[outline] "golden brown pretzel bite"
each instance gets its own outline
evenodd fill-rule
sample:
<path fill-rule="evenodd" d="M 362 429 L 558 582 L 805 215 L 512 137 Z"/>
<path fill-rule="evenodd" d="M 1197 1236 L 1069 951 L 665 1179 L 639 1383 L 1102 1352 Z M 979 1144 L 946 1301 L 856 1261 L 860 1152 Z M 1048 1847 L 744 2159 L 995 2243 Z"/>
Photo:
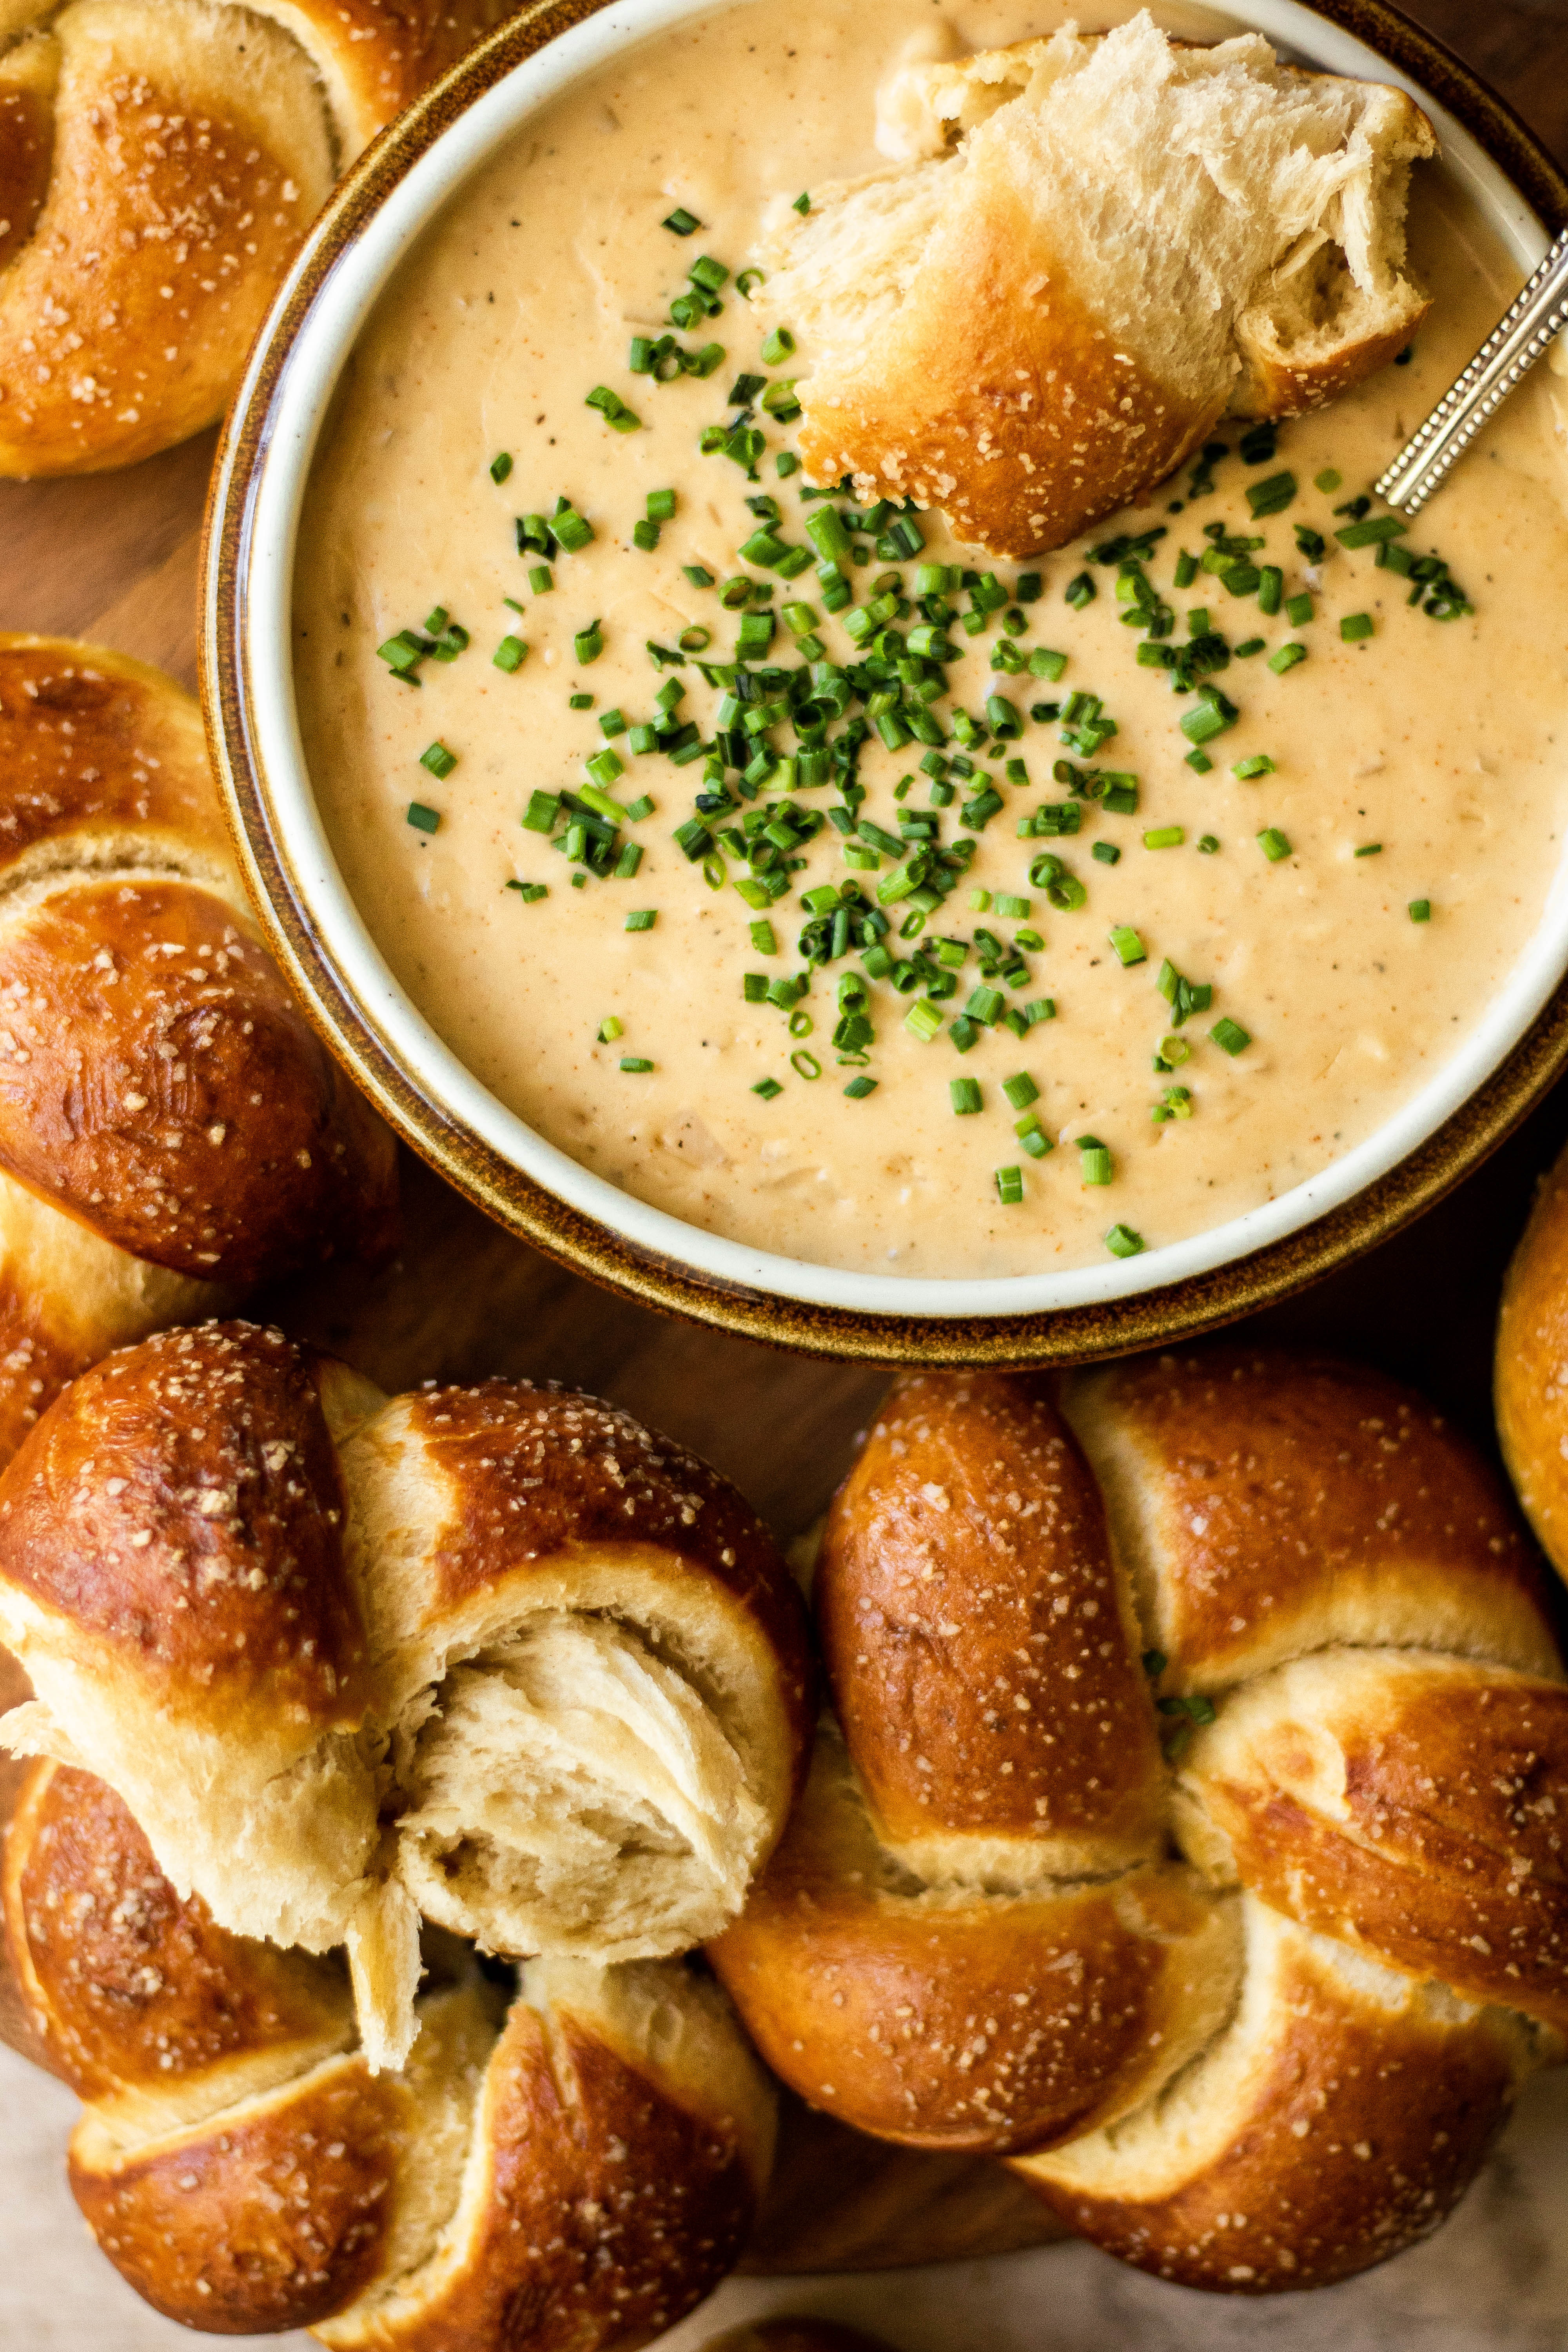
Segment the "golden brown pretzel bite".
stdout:
<path fill-rule="evenodd" d="M 177 1889 L 200 1892 L 229 1929 L 319 1950 L 347 1941 L 369 2056 L 399 2063 L 412 2044 L 420 1913 L 493 1950 L 616 1962 L 680 1952 L 724 1925 L 780 1832 L 801 1771 L 810 1718 L 810 1670 L 799 1597 L 764 1529 L 724 1480 L 621 1413 L 574 1394 L 502 1381 L 385 1401 L 368 1382 L 271 1332 L 236 1323 L 162 1335 L 106 1360 L 56 1401 L 0 1483 L 0 1632 L 23 1660 L 39 1696 L 5 1721 L 5 1744 L 94 1769 L 128 1801 Z"/>
<path fill-rule="evenodd" d="M 1568 1796 L 1568 1689 L 1551 1634 L 1540 1571 L 1490 1469 L 1421 1402 L 1377 1374 L 1305 1357 L 1237 1348 L 1136 1361 L 1053 1386 L 1027 1375 L 911 1376 L 896 1384 L 828 1517 L 815 1586 L 828 1680 L 843 1731 L 825 1722 L 805 1801 L 714 1960 L 765 2057 L 808 2099 L 884 2137 L 1006 2153 L 1071 2225 L 1131 2262 L 1191 2284 L 1257 2292 L 1348 2276 L 1432 2228 L 1467 2187 L 1525 2073 L 1560 2053 L 1568 2017 L 1568 1887 L 1556 1832 Z"/>
<path fill-rule="evenodd" d="M 508 0 L 22 0 L 0 16 L 0 476 L 92 472 L 132 463 L 211 425 L 226 407 L 248 345 L 335 173 L 415 96 L 506 12 Z"/>

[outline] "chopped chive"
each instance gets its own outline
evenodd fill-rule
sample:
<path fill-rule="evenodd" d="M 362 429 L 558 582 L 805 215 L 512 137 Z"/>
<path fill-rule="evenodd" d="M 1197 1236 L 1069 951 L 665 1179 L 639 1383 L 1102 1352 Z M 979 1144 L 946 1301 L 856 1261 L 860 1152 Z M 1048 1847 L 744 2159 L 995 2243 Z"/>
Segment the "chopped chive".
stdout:
<path fill-rule="evenodd" d="M 639 520 L 633 524 L 632 538 L 634 546 L 641 551 L 649 552 L 657 551 L 660 538 L 660 528 L 657 521 Z"/>
<path fill-rule="evenodd" d="M 1054 1000 L 1047 997 L 1028 1002 L 1023 1009 L 1026 1020 L 1031 1025 L 1056 1018 L 1056 1007 Z"/>
<path fill-rule="evenodd" d="M 634 878 L 638 872 L 644 853 L 641 845 L 627 842 L 621 850 L 613 870 L 616 878 Z"/>
<path fill-rule="evenodd" d="M 1183 590 L 1191 585 L 1197 576 L 1199 568 L 1198 559 L 1184 549 L 1178 555 L 1174 575 L 1174 585 L 1177 590 Z"/>
<path fill-rule="evenodd" d="M 1354 857 L 1359 858 L 1382 854 L 1384 845 L 1379 842 L 1359 846 L 1353 852 Z"/>
<path fill-rule="evenodd" d="M 589 666 L 600 656 L 605 646 L 599 623 L 596 618 L 584 630 L 574 635 L 574 645 L 575 658 L 581 666 Z"/>
<path fill-rule="evenodd" d="M 1279 648 L 1269 659 L 1268 667 L 1276 676 L 1281 676 L 1307 658 L 1308 647 L 1296 641 L 1291 641 Z"/>
<path fill-rule="evenodd" d="M 964 1077 L 959 1077 L 949 1081 L 950 1099 L 953 1114 L 960 1116 L 977 1114 L 982 1108 L 982 1090 L 977 1081 Z"/>
<path fill-rule="evenodd" d="M 879 1081 L 864 1076 L 858 1076 L 851 1080 L 843 1089 L 845 1096 L 851 1099 L 863 1099 L 876 1090 Z"/>
<path fill-rule="evenodd" d="M 595 698 L 593 695 L 586 692 L 573 693 L 568 698 L 569 708 L 574 710 L 592 709 Z"/>
<path fill-rule="evenodd" d="M 1308 625 L 1315 616 L 1315 608 L 1311 595 L 1305 591 L 1289 598 L 1285 604 L 1285 614 L 1291 626 L 1299 627 Z"/>
<path fill-rule="evenodd" d="M 1110 1185 L 1113 1177 L 1113 1160 L 1110 1150 L 1097 1138 L 1086 1134 L 1076 1139 L 1080 1153 L 1080 1181 L 1085 1187 L 1099 1187 Z"/>
<path fill-rule="evenodd" d="M 1278 862 L 1292 854 L 1290 845 L 1286 835 L 1278 828 L 1268 827 L 1258 834 L 1257 840 L 1269 862 Z"/>
<path fill-rule="evenodd" d="M 1018 1205 L 1024 1199 L 1023 1172 L 1017 1165 L 998 1167 L 994 1171 L 994 1181 L 1000 1202 L 1005 1205 Z"/>
<path fill-rule="evenodd" d="M 1029 656 L 1028 668 L 1031 675 L 1055 682 L 1060 679 L 1067 667 L 1068 657 L 1066 654 L 1041 647 L 1034 649 Z"/>
<path fill-rule="evenodd" d="M 1122 853 L 1119 845 L 1104 841 L 1097 841 L 1092 846 L 1090 853 L 1092 859 L 1110 866 L 1120 863 Z"/>
<path fill-rule="evenodd" d="M 492 656 L 492 665 L 509 675 L 521 667 L 529 652 L 529 645 L 513 635 L 508 635 L 500 642 Z"/>
<path fill-rule="evenodd" d="M 803 216 L 809 214 L 811 206 L 811 200 L 808 193 L 804 192 L 794 201 L 791 208 Z"/>
<path fill-rule="evenodd" d="M 639 429 L 641 421 L 610 387 L 602 384 L 595 387 L 585 398 L 585 404 L 597 410 L 615 431 L 625 433 Z"/>
<path fill-rule="evenodd" d="M 1344 642 L 1352 643 L 1371 637 L 1373 633 L 1373 624 L 1371 614 L 1363 613 L 1343 616 L 1341 621 L 1341 636 Z"/>
<path fill-rule="evenodd" d="M 771 955 L 778 952 L 778 941 L 773 926 L 769 921 L 763 920 L 752 923 L 749 928 L 751 942 L 753 949 L 760 953 Z"/>
<path fill-rule="evenodd" d="M 1003 1082 L 1003 1092 L 1012 1108 L 1016 1110 L 1025 1110 L 1039 1097 L 1039 1088 L 1027 1073 L 1019 1073 Z"/>
<path fill-rule="evenodd" d="M 680 237 L 689 237 L 703 225 L 684 207 L 679 206 L 660 224 Z"/>
<path fill-rule="evenodd" d="M 761 356 L 764 364 L 770 367 L 776 366 L 793 354 L 795 349 L 795 340 L 788 329 L 781 326 L 776 328 L 769 334 L 761 346 Z"/>
<path fill-rule="evenodd" d="M 618 1067 L 622 1072 L 627 1074 L 644 1074 L 651 1072 L 655 1066 L 651 1059 L 642 1056 L 627 1055 L 621 1057 Z"/>
<path fill-rule="evenodd" d="M 1339 543 L 1348 549 L 1381 544 L 1405 534 L 1410 526 L 1397 516 L 1386 515 L 1353 521 L 1335 533 Z"/>
<path fill-rule="evenodd" d="M 1252 657 L 1265 649 L 1266 640 L 1261 637 L 1255 636 L 1238 644 L 1233 648 L 1236 657 L 1244 659 Z"/>
<path fill-rule="evenodd" d="M 500 485 L 508 479 L 512 470 L 513 461 L 510 453 L 500 452 L 492 460 L 489 469 L 492 481 Z"/>
<path fill-rule="evenodd" d="M 1233 764 L 1232 773 L 1240 780 L 1249 781 L 1265 774 L 1277 772 L 1276 762 L 1268 755 L 1258 754 Z"/>
<path fill-rule="evenodd" d="M 505 889 L 518 892 L 524 903 L 534 903 L 549 895 L 547 887 L 540 884 L 529 884 L 517 879 L 510 879 L 503 886 Z"/>
<path fill-rule="evenodd" d="M 551 592 L 553 587 L 552 572 L 548 565 L 542 564 L 531 568 L 528 574 L 529 587 L 533 593 L 538 594 Z"/>
<path fill-rule="evenodd" d="M 921 1042 L 931 1042 L 942 1026 L 943 1015 L 939 1006 L 927 997 L 916 1003 L 905 1016 L 904 1026 Z"/>
<path fill-rule="evenodd" d="M 1329 494 L 1342 486 L 1342 475 L 1337 470 L 1331 467 L 1322 470 L 1314 477 L 1314 487 L 1322 493 Z"/>
<path fill-rule="evenodd" d="M 408 805 L 405 814 L 407 824 L 424 834 L 432 835 L 438 830 L 441 821 L 439 813 L 422 803 L 413 803 Z"/>
<path fill-rule="evenodd" d="M 1258 520 L 1281 512 L 1290 504 L 1297 493 L 1298 484 L 1295 476 L 1288 471 L 1283 471 L 1247 487 L 1247 497 L 1253 519 Z"/>
<path fill-rule="evenodd" d="M 1184 827 L 1177 825 L 1169 825 L 1146 831 L 1143 835 L 1143 845 L 1147 849 L 1157 850 L 1183 845 L 1185 838 Z"/>
<path fill-rule="evenodd" d="M 624 1034 L 624 1024 L 617 1016 L 610 1015 L 602 1022 L 596 1034 L 596 1042 L 602 1044 L 613 1043 Z"/>
<path fill-rule="evenodd" d="M 1015 1133 L 1024 1150 L 1033 1158 L 1043 1159 L 1055 1148 L 1052 1140 L 1041 1127 L 1037 1116 L 1032 1112 L 1015 1122 Z"/>
<path fill-rule="evenodd" d="M 1128 1258 L 1142 1253 L 1146 1245 L 1142 1236 L 1134 1230 L 1123 1223 L 1118 1223 L 1110 1228 L 1104 1237 L 1105 1245 L 1111 1254 L 1120 1258 Z"/>
<path fill-rule="evenodd" d="M 1184 762 L 1196 772 L 1201 773 L 1212 772 L 1214 762 L 1201 749 L 1195 749 L 1185 755 Z"/>
<path fill-rule="evenodd" d="M 657 910 L 653 909 L 633 910 L 626 916 L 624 928 L 626 932 L 637 932 L 649 930 L 656 925 Z"/>
<path fill-rule="evenodd" d="M 1147 951 L 1136 929 L 1129 926 L 1115 926 L 1107 936 L 1122 967 L 1132 966 L 1146 961 Z"/>
<path fill-rule="evenodd" d="M 972 911 L 984 912 L 990 910 L 992 903 L 992 897 L 989 891 L 978 888 L 969 892 L 968 904 Z"/>
<path fill-rule="evenodd" d="M 1261 567 L 1258 600 L 1260 611 L 1269 617 L 1278 614 L 1281 606 L 1283 588 L 1283 572 L 1279 567 L 1266 565 Z"/>
<path fill-rule="evenodd" d="M 783 1087 L 780 1082 L 770 1076 L 754 1083 L 750 1090 L 766 1101 L 775 1097 L 783 1092 Z"/>
<path fill-rule="evenodd" d="M 440 740 L 432 742 L 419 756 L 419 763 L 438 780 L 444 780 L 457 766 L 457 757 Z"/>
<path fill-rule="evenodd" d="M 1200 837 L 1196 845 L 1200 853 L 1209 855 L 1218 852 L 1221 845 L 1218 838 L 1207 833 Z"/>
<path fill-rule="evenodd" d="M 627 805 L 624 814 L 628 822 L 640 822 L 654 813 L 655 803 L 647 794 L 643 793 Z"/>
<path fill-rule="evenodd" d="M 1065 600 L 1074 610 L 1080 610 L 1096 598 L 1098 592 L 1096 583 L 1088 571 L 1079 572 L 1065 589 Z"/>
<path fill-rule="evenodd" d="M 803 1048 L 791 1053 L 790 1064 L 799 1076 L 810 1081 L 819 1078 L 822 1074 L 822 1066 L 819 1060 L 810 1052 Z"/>
<path fill-rule="evenodd" d="M 1239 1024 L 1225 1015 L 1210 1028 L 1209 1036 L 1224 1052 L 1232 1056 L 1239 1055 L 1251 1041 L 1251 1034 Z"/>
<path fill-rule="evenodd" d="M 1424 923 L 1429 921 L 1431 917 L 1431 902 L 1424 898 L 1409 902 L 1407 909 L 1410 920 L 1416 923 Z"/>

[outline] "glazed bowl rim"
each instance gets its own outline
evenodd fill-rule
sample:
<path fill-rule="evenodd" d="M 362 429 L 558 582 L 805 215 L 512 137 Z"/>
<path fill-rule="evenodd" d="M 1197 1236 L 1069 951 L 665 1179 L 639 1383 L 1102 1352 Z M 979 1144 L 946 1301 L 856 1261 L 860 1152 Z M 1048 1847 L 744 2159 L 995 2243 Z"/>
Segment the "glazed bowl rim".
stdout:
<path fill-rule="evenodd" d="M 872 1326 L 1037 1326 L 1170 1299 L 1172 1331 L 1201 1326 L 1213 1313 L 1184 1317 L 1176 1302 L 1347 1212 L 1433 1143 L 1500 1071 L 1549 1005 L 1568 965 L 1568 850 L 1560 860 L 1542 918 L 1471 1034 L 1417 1093 L 1362 1143 L 1298 1186 L 1237 1218 L 1137 1255 L 1046 1274 L 992 1277 L 913 1277 L 826 1266 L 753 1249 L 652 1207 L 574 1160 L 499 1102 L 446 1045 L 392 975 L 340 873 L 315 803 L 295 706 L 290 613 L 297 540 L 317 442 L 341 370 L 393 272 L 437 214 L 531 113 L 615 56 L 691 17 L 758 4 L 760 0 L 613 0 L 482 80 L 473 69 L 567 9 L 536 9 L 505 25 L 439 86 L 456 109 L 416 139 L 409 131 L 430 110 L 415 108 L 353 168 L 304 250 L 254 353 L 235 416 L 263 407 L 248 469 L 235 475 L 233 419 L 214 492 L 209 615 L 231 612 L 246 726 L 241 751 L 250 793 L 237 792 L 224 678 L 209 679 L 208 703 L 243 853 L 269 914 L 280 915 L 262 847 L 283 871 L 289 898 L 335 982 L 336 1017 L 313 988 L 307 994 L 331 1043 L 417 1147 L 507 1223 L 604 1278 L 617 1279 L 616 1265 L 588 1262 L 572 1241 L 584 1226 L 626 1247 L 647 1281 L 680 1269 L 702 1298 L 745 1297 Z M 1448 173 L 1477 200 L 1523 269 L 1539 260 L 1549 234 L 1512 177 L 1432 89 L 1323 12 L 1289 0 L 1231 0 L 1210 14 L 1333 69 L 1394 76 L 1432 114 Z M 522 1179 L 518 1201 L 465 1180 L 477 1156 Z M 390 1102 L 366 1061 L 380 1059 L 401 1074 L 400 1099 Z M 241 506 L 238 541 L 222 529 L 224 483 Z M 564 1231 L 537 1213 L 541 1194 L 567 1211 Z M 690 1310 L 691 1297 L 657 1301 Z"/>

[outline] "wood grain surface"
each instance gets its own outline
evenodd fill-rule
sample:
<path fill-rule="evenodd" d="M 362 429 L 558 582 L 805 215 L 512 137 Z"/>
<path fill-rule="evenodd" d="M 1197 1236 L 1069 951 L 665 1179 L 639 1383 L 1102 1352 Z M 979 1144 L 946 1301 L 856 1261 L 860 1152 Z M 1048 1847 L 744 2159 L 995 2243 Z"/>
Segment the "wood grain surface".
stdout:
<path fill-rule="evenodd" d="M 374 1282 L 350 1276 L 293 1286 L 258 1301 L 257 1311 L 343 1353 L 385 1387 L 496 1373 L 556 1380 L 607 1396 L 703 1454 L 737 1482 L 785 1538 L 822 1510 L 883 1383 L 879 1373 L 811 1361 L 660 1318 L 568 1275 L 490 1225 L 418 1163 L 406 1164 L 407 1251 Z M 208 435 L 122 474 L 57 483 L 0 483 L 0 628 L 64 633 L 132 653 L 195 686 L 200 525 L 215 438 Z M 1489 1346 L 1500 1275 L 1537 1179 L 1568 1138 L 1568 1093 L 1561 1087 L 1484 1169 L 1426 1218 L 1355 1267 L 1247 1324 L 1247 1330 L 1360 1354 L 1419 1384 L 1489 1445 Z M 994 2164 L 888 2150 L 791 2103 L 778 2173 L 749 2267 L 773 2273 L 873 2268 L 1001 2252 L 1062 2234 L 1022 2185 Z M 1412 13 L 1490 80 L 1561 158 L 1568 161 L 1568 0 L 1415 0 Z"/>

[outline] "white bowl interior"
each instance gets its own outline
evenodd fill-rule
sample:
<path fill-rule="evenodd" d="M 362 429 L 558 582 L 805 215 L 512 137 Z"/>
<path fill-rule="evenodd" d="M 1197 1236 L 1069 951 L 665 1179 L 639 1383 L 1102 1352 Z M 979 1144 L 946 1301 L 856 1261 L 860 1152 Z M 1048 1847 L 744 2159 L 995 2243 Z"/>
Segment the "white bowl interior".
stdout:
<path fill-rule="evenodd" d="M 1484 1016 L 1445 1069 L 1361 1145 L 1278 1199 L 1212 1230 L 1129 1258 L 1034 1276 L 984 1279 L 911 1278 L 829 1268 L 757 1250 L 700 1230 L 638 1200 L 579 1165 L 514 1115 L 472 1076 L 396 982 L 344 884 L 316 807 L 297 715 L 290 655 L 290 604 L 297 533 L 315 445 L 346 355 L 389 277 L 432 216 L 533 112 L 624 46 L 651 37 L 691 16 L 717 14 L 715 0 L 619 0 L 521 64 L 448 128 L 397 184 L 331 271 L 287 355 L 252 484 L 240 564 L 241 634 L 262 793 L 305 910 L 353 1006 L 424 1096 L 551 1192 L 635 1244 L 722 1283 L 858 1313 L 964 1318 L 1036 1314 L 1131 1297 L 1206 1273 L 1278 1241 L 1349 1200 L 1417 1149 L 1495 1070 L 1542 1009 L 1568 965 L 1568 869 L 1560 862 L 1542 919 Z M 1411 90 L 1435 122 L 1447 172 L 1479 207 L 1524 271 L 1535 268 L 1549 243 L 1543 226 L 1507 178 L 1447 110 L 1363 42 L 1290 0 L 1235 0 L 1222 11 L 1154 8 L 1173 30 L 1255 28 L 1292 57 L 1340 72 L 1391 80 Z M 1108 22 L 1134 12 L 1120 4 L 1094 14 Z M 718 0 L 718 6 L 767 5 L 767 0 Z"/>

